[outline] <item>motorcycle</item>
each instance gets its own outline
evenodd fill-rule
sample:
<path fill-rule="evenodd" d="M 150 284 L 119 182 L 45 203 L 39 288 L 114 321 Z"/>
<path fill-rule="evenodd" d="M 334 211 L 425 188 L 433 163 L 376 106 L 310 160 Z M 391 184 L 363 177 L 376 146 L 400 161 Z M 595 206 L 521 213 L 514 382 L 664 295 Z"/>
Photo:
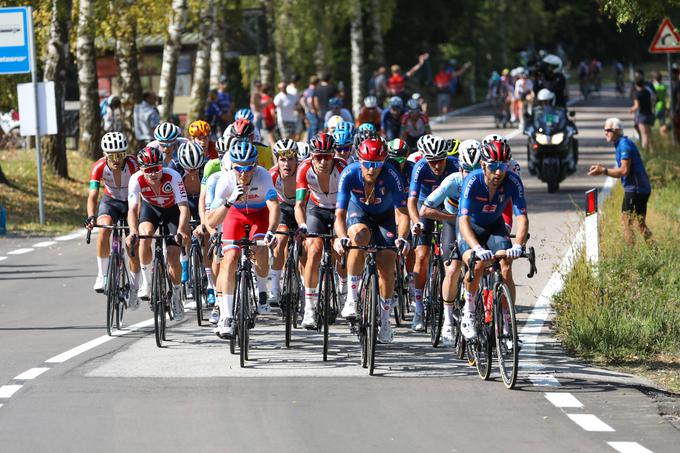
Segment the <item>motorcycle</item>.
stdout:
<path fill-rule="evenodd" d="M 573 122 L 567 119 L 567 113 L 565 109 L 552 106 L 544 106 L 533 109 L 533 120 L 529 122 L 524 134 L 528 136 L 527 151 L 528 167 L 530 174 L 535 175 L 542 181 L 547 183 L 549 193 L 556 193 L 559 189 L 559 184 L 568 176 L 575 172 L 578 159 L 578 142 L 575 136 L 578 132 Z M 575 116 L 575 112 L 569 112 L 569 117 Z"/>

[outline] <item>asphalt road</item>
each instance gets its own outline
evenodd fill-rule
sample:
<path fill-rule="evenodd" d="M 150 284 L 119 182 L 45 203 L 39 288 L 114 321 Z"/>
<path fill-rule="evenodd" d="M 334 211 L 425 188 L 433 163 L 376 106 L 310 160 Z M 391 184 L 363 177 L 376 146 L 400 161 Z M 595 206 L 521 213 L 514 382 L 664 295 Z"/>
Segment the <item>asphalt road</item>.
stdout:
<path fill-rule="evenodd" d="M 430 348 L 427 336 L 397 328 L 395 344 L 378 348 L 376 376 L 370 377 L 358 366 L 359 346 L 343 325 L 333 327 L 329 362 L 321 362 L 320 335 L 297 330 L 291 350 L 282 347 L 283 332 L 276 316 L 270 316 L 253 331 L 251 360 L 243 370 L 229 353 L 227 344 L 213 336 L 209 327 L 198 328 L 193 317 L 168 329 L 168 347 L 156 349 L 146 307 L 127 315 L 126 324 L 135 328 L 109 340 L 105 335 L 105 300 L 91 291 L 96 271 L 94 245 L 86 246 L 83 235 L 61 241 L 14 238 L 0 240 L 0 449 L 5 452 L 253 451 L 424 451 L 477 452 L 489 450 L 571 452 L 677 452 L 680 432 L 659 414 L 657 404 L 638 388 L 645 383 L 623 374 L 589 367 L 567 356 L 551 335 L 550 311 L 532 309 L 579 228 L 578 207 L 582 206 L 584 191 L 605 181 L 584 175 L 592 162 L 613 162 L 613 150 L 604 142 L 602 127 L 605 117 L 620 116 L 629 127 L 628 101 L 607 96 L 574 106 L 581 145 L 580 171 L 562 184 L 559 194 L 547 194 L 546 186 L 525 173 L 533 245 L 539 252 L 539 275 L 528 281 L 525 263 L 517 262 L 515 276 L 525 334 L 537 325 L 537 335 L 526 335 L 517 390 L 505 390 L 496 369 L 489 382 L 480 381 L 475 370 L 454 358 L 450 350 Z M 494 129 L 490 112 L 482 106 L 434 127 L 440 134 L 462 138 L 480 138 Z M 515 156 L 525 168 L 525 137 L 508 128 Z"/>

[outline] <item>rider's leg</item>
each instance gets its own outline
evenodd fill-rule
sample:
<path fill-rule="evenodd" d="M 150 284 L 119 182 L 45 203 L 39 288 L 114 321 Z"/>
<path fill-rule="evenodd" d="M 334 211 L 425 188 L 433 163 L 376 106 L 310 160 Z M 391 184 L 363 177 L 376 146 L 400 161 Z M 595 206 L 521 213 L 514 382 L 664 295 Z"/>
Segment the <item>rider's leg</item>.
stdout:
<path fill-rule="evenodd" d="M 354 316 L 356 313 L 356 301 L 358 297 L 358 292 L 364 265 L 365 252 L 358 250 L 349 250 L 347 257 L 347 275 L 349 287 L 345 304 L 342 313 L 343 317 Z M 353 245 L 360 246 L 366 246 L 370 243 L 371 234 L 367 225 L 360 223 L 349 226 L 348 235 Z"/>
<path fill-rule="evenodd" d="M 323 240 L 320 238 L 309 238 L 305 240 L 307 256 L 304 272 L 305 298 L 305 312 L 313 314 L 316 309 L 318 298 L 318 285 L 319 271 L 323 250 Z"/>
<path fill-rule="evenodd" d="M 220 262 L 220 269 L 217 280 L 217 286 L 223 290 L 223 295 L 220 301 L 220 321 L 217 326 L 228 327 L 227 321 L 233 317 L 234 296 L 234 292 L 236 284 L 235 280 L 240 254 L 240 249 L 236 246 L 229 246 L 224 249 L 223 256 Z"/>
<path fill-rule="evenodd" d="M 273 300 L 278 300 L 280 293 L 280 278 L 286 258 L 287 245 L 289 238 L 283 235 L 277 235 L 278 241 L 276 247 L 272 250 L 273 258 L 271 267 L 269 273 L 269 279 L 271 282 L 271 288 L 270 293 Z M 287 232 L 288 228 L 286 225 L 280 224 L 277 231 L 282 232 Z"/>

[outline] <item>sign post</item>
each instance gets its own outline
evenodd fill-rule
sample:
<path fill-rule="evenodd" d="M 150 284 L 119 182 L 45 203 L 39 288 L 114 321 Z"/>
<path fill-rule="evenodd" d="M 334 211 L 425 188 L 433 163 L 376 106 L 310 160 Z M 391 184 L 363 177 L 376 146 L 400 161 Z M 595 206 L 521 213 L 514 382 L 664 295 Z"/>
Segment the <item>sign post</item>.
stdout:
<path fill-rule="evenodd" d="M 585 240 L 586 256 L 589 262 L 593 265 L 597 264 L 599 257 L 599 245 L 598 222 L 598 192 L 596 188 L 588 190 L 585 194 Z"/>
<path fill-rule="evenodd" d="M 37 78 L 35 50 L 35 42 L 33 26 L 32 7 L 13 7 L 11 8 L 0 8 L 0 31 L 2 35 L 2 41 L 0 41 L 0 74 L 14 74 L 31 72 L 33 89 L 35 101 L 36 123 L 35 133 L 36 141 L 36 154 L 39 202 L 39 219 L 41 224 L 45 224 L 42 167 L 42 162 L 40 146 L 40 128 L 38 111 Z"/>
<path fill-rule="evenodd" d="M 672 91 L 672 80 L 670 80 L 672 72 L 670 53 L 680 53 L 680 35 L 668 18 L 664 18 L 649 48 L 649 53 L 665 53 L 667 56 L 667 66 L 669 81 L 669 86 Z M 675 100 L 673 97 L 671 91 L 671 104 L 670 106 L 671 122 L 673 122 L 673 118 L 675 107 Z M 674 134 L 671 134 L 671 138 L 674 143 Z"/>

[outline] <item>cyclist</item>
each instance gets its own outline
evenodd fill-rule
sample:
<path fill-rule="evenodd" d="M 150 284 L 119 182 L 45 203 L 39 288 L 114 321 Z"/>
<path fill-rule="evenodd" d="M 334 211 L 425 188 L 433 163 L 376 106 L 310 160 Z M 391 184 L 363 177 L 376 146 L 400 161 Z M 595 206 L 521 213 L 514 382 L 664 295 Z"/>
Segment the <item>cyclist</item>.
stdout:
<path fill-rule="evenodd" d="M 419 212 L 423 203 L 432 191 L 436 189 L 447 176 L 459 170 L 458 160 L 454 157 L 447 156 L 447 145 L 445 139 L 435 136 L 424 137 L 422 145 L 423 158 L 415 164 L 412 174 L 409 188 L 408 209 L 413 226 L 411 231 L 416 238 L 416 259 L 414 271 L 415 279 L 415 313 L 412 323 L 412 329 L 416 331 L 424 331 L 423 317 L 424 311 L 422 294 L 427 278 L 427 274 L 434 224 L 432 220 L 420 217 Z"/>
<path fill-rule="evenodd" d="M 351 153 L 352 152 L 354 127 L 351 123 L 341 122 L 335 129 L 332 135 L 335 141 L 335 156 L 342 159 L 348 163 L 352 160 Z"/>
<path fill-rule="evenodd" d="M 163 153 L 163 159 L 162 166 L 167 167 L 177 156 L 176 154 L 180 144 L 186 142 L 186 138 L 181 137 L 181 131 L 179 127 L 169 122 L 165 122 L 159 124 L 154 130 L 154 140 L 148 143 L 146 146 L 158 149 Z"/>
<path fill-rule="evenodd" d="M 339 254 L 343 254 L 347 245 L 366 246 L 370 243 L 380 246 L 397 246 L 403 254 L 407 254 L 410 246 L 406 238 L 409 231 L 409 220 L 401 177 L 395 167 L 390 163 L 385 163 L 388 154 L 384 141 L 377 137 L 363 142 L 357 151 L 358 162 L 351 163 L 343 172 L 340 179 L 336 207 L 335 230 L 339 239 L 334 247 Z M 380 343 L 390 343 L 394 340 L 389 318 L 393 302 L 396 253 L 390 250 L 382 250 L 377 253 L 376 263 L 378 271 L 381 314 L 379 337 Z M 356 317 L 356 302 L 364 264 L 365 251 L 351 250 L 348 255 L 347 266 L 350 289 L 342 313 L 342 317 L 349 318 Z"/>
<path fill-rule="evenodd" d="M 309 158 L 310 154 L 310 147 L 308 142 L 304 141 L 299 141 L 298 143 L 297 141 L 298 153 L 298 162 L 301 162 Z"/>
<path fill-rule="evenodd" d="M 338 125 L 339 125 L 345 122 L 345 120 L 339 115 L 334 115 L 329 118 L 329 120 L 325 122 L 325 129 L 327 133 L 332 134 L 333 134 Z"/>
<path fill-rule="evenodd" d="M 388 109 L 383 110 L 381 118 L 380 132 L 385 136 L 388 141 L 401 137 L 402 125 L 401 119 L 404 113 L 403 104 L 403 100 L 398 96 L 394 96 L 389 99 L 388 105 Z"/>
<path fill-rule="evenodd" d="M 411 147 L 415 147 L 418 139 L 425 134 L 431 134 L 431 130 L 427 114 L 423 113 L 417 100 L 410 98 L 406 104 L 407 112 L 402 115 L 401 120 L 401 138 Z"/>
<path fill-rule="evenodd" d="M 324 122 L 326 124 L 326 128 L 329 128 L 328 124 L 331 117 L 337 115 L 341 117 L 343 121 L 349 122 L 353 123 L 354 121 L 352 114 L 349 110 L 343 107 L 341 98 L 336 97 L 332 97 L 329 101 L 328 105 L 330 109 L 325 113 Z"/>
<path fill-rule="evenodd" d="M 378 106 L 378 101 L 376 97 L 371 95 L 364 98 L 364 105 L 361 109 L 356 119 L 356 125 L 357 127 L 365 123 L 369 123 L 373 125 L 377 131 L 381 126 L 382 110 Z"/>
<path fill-rule="evenodd" d="M 250 108 L 242 108 L 235 112 L 234 121 L 238 121 L 240 119 L 245 119 L 249 121 L 253 124 L 254 130 L 254 141 L 261 142 L 261 134 L 256 122 L 254 120 L 254 114 Z"/>
<path fill-rule="evenodd" d="M 249 240 L 264 239 L 269 247 L 273 247 L 277 240 L 274 232 L 279 224 L 280 211 L 276 193 L 271 176 L 266 169 L 258 165 L 258 150 L 252 143 L 245 141 L 237 141 L 229 150 L 230 169 L 225 171 L 218 181 L 208 215 L 208 222 L 212 229 L 222 224 L 222 238 L 228 240 L 242 240 L 245 236 L 245 225 L 251 225 Z M 221 261 L 218 281 L 223 291 L 223 298 L 221 302 L 219 323 L 214 333 L 223 338 L 230 338 L 233 334 L 235 326 L 232 320 L 236 272 L 238 267 L 240 248 L 234 245 L 223 246 L 224 256 Z M 267 249 L 262 247 L 254 247 L 255 270 L 257 275 L 257 289 L 259 294 L 258 313 L 268 313 L 267 294 L 268 257 Z"/>
<path fill-rule="evenodd" d="M 91 170 L 88 196 L 86 225 L 88 229 L 92 229 L 94 224 L 103 225 L 112 225 L 126 217 L 128 208 L 127 198 L 129 181 L 133 174 L 138 171 L 138 165 L 133 156 L 126 156 L 128 143 L 126 137 L 120 132 L 108 132 L 101 138 L 101 146 L 104 156 L 94 163 Z M 97 254 L 98 274 L 93 289 L 99 293 L 103 293 L 105 286 L 105 277 L 108 267 L 108 259 L 110 252 L 110 240 L 111 230 L 103 229 L 100 233 L 97 240 Z M 128 306 L 132 311 L 138 307 L 137 292 L 139 280 L 139 261 L 138 254 L 129 260 L 131 277 L 130 282 L 132 287 L 129 296 Z M 104 194 L 98 206 L 97 217 L 95 217 L 95 210 L 102 180 L 104 184 Z"/>
<path fill-rule="evenodd" d="M 218 156 L 216 148 L 216 142 L 211 140 L 211 135 L 212 131 L 210 126 L 206 121 L 198 120 L 191 123 L 188 128 L 189 140 L 200 145 L 204 153 L 205 157 L 209 160 L 216 159 Z"/>
<path fill-rule="evenodd" d="M 238 139 L 245 140 L 253 144 L 257 150 L 258 160 L 257 164 L 267 169 L 272 167 L 273 165 L 272 155 L 270 147 L 256 140 L 255 127 L 253 123 L 245 118 L 238 119 L 226 128 L 223 138 L 234 137 Z M 226 156 L 230 156 L 227 152 Z"/>
<path fill-rule="evenodd" d="M 330 234 L 335 220 L 335 207 L 340 175 L 346 166 L 345 161 L 335 156 L 335 142 L 332 136 L 326 133 L 320 133 L 309 142 L 311 157 L 300 164 L 297 174 L 296 185 L 296 193 L 295 216 L 300 234 L 304 236 L 307 232 L 318 234 Z M 316 329 L 315 311 L 318 300 L 318 286 L 319 268 L 323 252 L 323 240 L 319 238 L 306 238 L 305 245 L 307 256 L 304 271 L 303 280 L 305 291 L 305 311 L 302 323 L 303 328 Z M 340 282 L 338 292 L 342 295 L 346 293 L 347 289 L 346 271 L 337 268 Z"/>
<path fill-rule="evenodd" d="M 477 336 L 473 320 L 478 287 L 485 266 L 497 251 L 505 249 L 507 257 L 500 261 L 502 275 L 510 290 L 511 298 L 515 299 L 515 287 L 511 272 L 512 259 L 519 257 L 522 253 L 527 237 L 529 225 L 523 184 L 520 178 L 508 170 L 508 163 L 511 156 L 509 144 L 497 140 L 482 146 L 482 168 L 471 172 L 463 182 L 458 215 L 459 226 L 458 245 L 464 261 L 468 261 L 473 250 L 480 260 L 474 269 L 474 281 L 464 281 L 464 292 L 465 302 L 461 324 L 461 331 L 468 340 Z M 512 201 L 514 213 L 517 217 L 518 228 L 514 245 L 511 243 L 502 218 L 502 213 L 508 201 Z"/>
<path fill-rule="evenodd" d="M 423 143 L 426 141 L 431 140 L 433 134 L 425 134 L 418 139 L 416 143 L 416 147 L 415 151 L 410 154 L 406 160 L 416 163 L 422 159 L 423 155 Z"/>
<path fill-rule="evenodd" d="M 444 224 L 441 239 L 442 253 L 443 257 L 448 261 L 456 236 L 456 223 L 460 195 L 463 181 L 469 172 L 481 168 L 481 143 L 476 140 L 465 140 L 460 146 L 461 151 L 459 157 L 460 171 L 448 175 L 437 189 L 431 192 L 424 202 L 420 210 L 421 217 L 440 221 Z M 445 270 L 445 274 L 442 284 L 442 296 L 444 303 L 445 313 L 442 336 L 444 346 L 451 346 L 454 340 L 452 330 L 452 324 L 454 303 L 457 297 L 458 281 L 462 267 L 459 254 L 455 254 Z"/>
<path fill-rule="evenodd" d="M 298 147 L 296 142 L 290 139 L 281 139 L 275 143 L 273 151 L 277 162 L 269 171 L 278 196 L 279 205 L 281 213 L 277 232 L 296 231 L 295 211 L 296 173 L 298 166 Z M 278 306 L 280 295 L 280 279 L 286 256 L 288 237 L 282 235 L 272 253 L 273 259 L 268 278 L 271 282 L 271 288 L 269 300 L 271 306 Z"/>
<path fill-rule="evenodd" d="M 512 202 L 510 201 L 505 208 L 502 215 L 508 233 L 512 232 L 513 218 L 513 213 Z M 481 146 L 484 146 L 494 141 L 499 140 L 507 145 L 509 144 L 507 140 L 502 134 L 489 134 L 482 139 Z M 518 162 L 514 159 L 510 158 L 508 165 L 508 170 L 514 173 L 521 178 L 521 168 Z"/>
<path fill-rule="evenodd" d="M 174 170 L 163 167 L 163 153 L 157 149 L 152 147 L 144 147 L 136 156 L 141 169 L 131 177 L 128 192 L 128 221 L 130 232 L 126 240 L 128 248 L 136 244 L 139 235 L 153 235 L 161 220 L 164 223 L 169 233 L 187 243 L 189 236 L 189 223 L 190 212 L 185 188 L 180 175 Z M 180 322 L 184 316 L 184 309 L 181 299 L 181 271 L 179 246 L 175 239 L 166 240 L 168 272 L 172 283 L 172 307 L 174 318 Z M 139 239 L 139 255 L 143 281 L 138 293 L 139 298 L 149 300 L 151 293 L 152 272 L 151 265 L 153 257 L 151 239 Z"/>

